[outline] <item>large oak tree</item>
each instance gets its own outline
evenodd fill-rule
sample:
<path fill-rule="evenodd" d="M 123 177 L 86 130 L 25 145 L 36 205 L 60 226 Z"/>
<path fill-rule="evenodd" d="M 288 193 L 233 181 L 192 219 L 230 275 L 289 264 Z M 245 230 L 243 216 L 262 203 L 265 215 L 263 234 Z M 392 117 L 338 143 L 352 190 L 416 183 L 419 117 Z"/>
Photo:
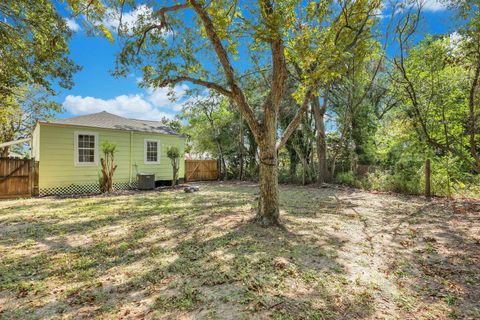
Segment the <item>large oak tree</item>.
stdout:
<path fill-rule="evenodd" d="M 239 109 L 254 136 L 259 149 L 260 175 L 259 179 L 260 189 L 259 206 L 256 220 L 265 226 L 279 225 L 279 197 L 277 175 L 277 153 L 297 127 L 312 98 L 318 95 L 318 90 L 337 76 L 343 62 L 355 50 L 362 50 L 362 43 L 368 37 L 380 4 L 378 0 L 307 1 L 291 0 L 227 1 L 223 0 L 209 1 L 198 0 L 170 1 L 165 2 L 112 0 L 108 3 L 121 21 L 124 12 L 137 8 L 142 8 L 135 23 L 120 23 L 117 31 L 122 40 L 122 49 L 118 56 L 118 75 L 127 74 L 132 67 L 143 71 L 143 85 L 155 88 L 175 85 L 179 83 L 186 82 L 213 90 L 231 99 Z M 258 72 L 269 78 L 270 86 L 259 118 L 254 112 L 240 81 L 243 73 Z M 284 98 L 289 70 L 293 64 L 300 71 L 294 96 L 299 106 L 296 114 L 285 130 L 279 130 L 278 125 L 279 106 Z"/>

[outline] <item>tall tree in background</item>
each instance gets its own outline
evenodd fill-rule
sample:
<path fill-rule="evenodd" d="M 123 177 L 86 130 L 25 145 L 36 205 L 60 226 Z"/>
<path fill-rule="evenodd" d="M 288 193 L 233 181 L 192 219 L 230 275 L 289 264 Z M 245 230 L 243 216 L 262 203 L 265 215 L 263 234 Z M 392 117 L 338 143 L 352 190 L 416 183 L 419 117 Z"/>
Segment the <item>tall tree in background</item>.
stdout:
<path fill-rule="evenodd" d="M 463 58 L 463 62 L 469 72 L 469 82 L 470 80 L 468 101 L 469 107 L 469 122 L 468 129 L 470 153 L 475 162 L 476 171 L 480 173 L 480 153 L 478 125 L 480 104 L 480 11 L 480 0 L 465 0 L 459 1 L 455 0 L 450 2 L 454 9 L 458 9 L 458 15 L 461 20 L 465 22 L 458 31 L 461 38 L 460 43 L 461 49 L 464 54 Z"/>
<path fill-rule="evenodd" d="M 0 142 L 8 141 L 25 138 L 29 136 L 37 120 L 46 120 L 62 110 L 59 105 L 48 100 L 56 92 L 52 89 L 56 84 L 64 88 L 72 88 L 72 74 L 80 69 L 69 57 L 68 41 L 72 34 L 66 23 L 65 19 L 59 13 L 54 3 L 49 0 L 5 0 L 0 2 Z M 67 3 L 76 9 L 84 0 L 72 0 Z M 1 151 L 2 156 L 8 156 L 10 147 L 5 147 Z"/>
<path fill-rule="evenodd" d="M 316 148 L 318 165 L 317 172 L 317 183 L 321 184 L 325 182 L 328 178 L 327 155 L 327 147 L 325 125 L 325 115 L 327 110 L 329 87 L 329 85 L 326 85 L 323 90 L 323 101 L 324 102 L 320 103 L 319 97 L 312 97 L 311 105 L 314 117 L 316 130 Z"/>
<path fill-rule="evenodd" d="M 218 158 L 220 161 L 220 175 L 221 179 L 225 179 L 227 172 L 226 158 L 233 148 L 237 149 L 236 141 L 237 127 L 234 123 L 235 122 L 233 110 L 229 103 L 229 100 L 212 91 L 207 97 L 201 97 L 190 102 L 184 105 L 179 116 L 180 119 L 188 121 L 188 124 L 183 128 L 183 132 L 189 136 L 195 138 L 194 152 L 209 152 L 211 156 Z"/>
<path fill-rule="evenodd" d="M 29 137 L 37 121 L 43 121 L 52 119 L 56 113 L 61 112 L 62 108 L 58 103 L 50 101 L 50 93 L 40 86 L 24 86 L 13 89 L 11 94 L 6 96 L 2 102 L 3 105 L 0 114 L 0 141 L 9 141 L 21 139 Z M 9 153 L 10 147 L 4 147 L 1 151 L 1 156 L 7 157 Z"/>

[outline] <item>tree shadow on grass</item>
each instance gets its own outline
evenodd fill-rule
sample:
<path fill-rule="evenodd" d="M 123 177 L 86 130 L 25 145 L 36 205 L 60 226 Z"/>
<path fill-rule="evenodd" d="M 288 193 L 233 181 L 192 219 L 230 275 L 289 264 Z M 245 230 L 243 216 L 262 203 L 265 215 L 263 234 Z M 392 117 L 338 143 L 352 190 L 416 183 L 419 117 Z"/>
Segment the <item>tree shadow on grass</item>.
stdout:
<path fill-rule="evenodd" d="M 419 206 L 417 210 L 411 213 L 397 212 L 390 215 L 385 223 L 385 232 L 392 232 L 392 248 L 396 258 L 390 261 L 390 268 L 397 276 L 399 281 L 405 284 L 405 292 L 410 293 L 412 301 L 417 301 L 418 308 L 428 305 L 435 305 L 438 316 L 446 314 L 453 318 L 471 319 L 480 318 L 480 239 L 477 234 L 480 227 L 480 213 L 471 211 L 455 212 L 451 205 L 438 200 L 431 203 L 425 203 Z"/>
<path fill-rule="evenodd" d="M 346 319 L 367 317 L 371 312 L 371 298 L 364 291 L 344 293 L 335 286 L 344 283 L 343 269 L 333 258 L 340 242 L 327 246 L 323 243 L 314 243 L 300 235 L 293 234 L 276 229 L 268 230 L 251 223 L 239 223 L 230 227 L 223 235 L 204 240 L 195 236 L 181 241 L 171 249 L 157 254 L 173 254 L 176 258 L 168 263 L 163 263 L 145 272 L 140 272 L 125 282 L 117 285 L 99 286 L 88 284 L 78 287 L 53 305 L 47 306 L 52 310 L 64 310 L 64 314 L 77 315 L 87 306 L 92 306 L 86 316 L 101 316 L 111 311 L 111 298 L 115 299 L 115 304 L 124 306 L 135 301 L 135 295 L 142 296 L 144 300 L 152 299 L 143 311 L 155 312 L 157 316 L 178 317 L 182 311 L 206 316 L 228 308 L 234 317 L 252 314 L 268 316 L 283 315 L 295 318 L 315 318 Z M 139 254 L 126 261 L 123 257 L 119 267 L 125 267 L 148 257 Z M 330 239 L 334 235 L 324 235 Z M 96 264 L 85 268 L 95 268 Z"/>
<path fill-rule="evenodd" d="M 90 220 L 64 223 L 48 229 L 49 222 L 34 221 L 31 227 L 40 231 L 34 239 L 47 245 L 49 249 L 40 255 L 13 257 L 2 263 L 1 289 L 16 300 L 3 313 L 7 318 L 29 314 L 38 318 L 59 315 L 70 317 L 144 316 L 154 313 L 159 317 L 174 318 L 184 313 L 204 317 L 228 313 L 234 318 L 251 316 L 338 319 L 365 318 L 373 312 L 372 298 L 368 292 L 353 288 L 347 294 L 343 292 L 348 285 L 343 266 L 335 260 L 344 242 L 332 233 L 319 230 L 315 232 L 300 223 L 291 232 L 278 229 L 265 229 L 249 222 L 252 213 L 241 209 L 236 210 L 231 198 L 225 197 L 212 212 L 209 201 L 200 201 L 204 195 L 193 196 L 175 195 L 182 203 L 176 205 L 169 201 L 163 202 L 155 197 L 135 199 L 102 214 L 91 213 Z M 51 238 L 95 234 L 93 241 L 75 247 Z M 51 281 L 59 284 L 54 286 L 56 291 L 42 290 L 41 286 Z M 121 233 L 109 238 L 118 226 L 125 227 Z M 21 233 L 12 245 L 28 238 Z M 45 301 L 35 306 L 30 301 Z M 7 236 L 20 230 L 10 230 Z"/>

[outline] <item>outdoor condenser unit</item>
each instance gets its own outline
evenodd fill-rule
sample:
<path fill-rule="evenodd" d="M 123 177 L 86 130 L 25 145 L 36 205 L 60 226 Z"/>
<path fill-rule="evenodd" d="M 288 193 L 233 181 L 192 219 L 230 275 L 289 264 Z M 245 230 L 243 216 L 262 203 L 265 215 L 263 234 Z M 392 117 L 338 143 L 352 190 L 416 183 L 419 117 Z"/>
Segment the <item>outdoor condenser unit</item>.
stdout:
<path fill-rule="evenodd" d="M 155 174 L 151 173 L 138 173 L 137 176 L 138 189 L 143 190 L 150 190 L 155 188 Z"/>

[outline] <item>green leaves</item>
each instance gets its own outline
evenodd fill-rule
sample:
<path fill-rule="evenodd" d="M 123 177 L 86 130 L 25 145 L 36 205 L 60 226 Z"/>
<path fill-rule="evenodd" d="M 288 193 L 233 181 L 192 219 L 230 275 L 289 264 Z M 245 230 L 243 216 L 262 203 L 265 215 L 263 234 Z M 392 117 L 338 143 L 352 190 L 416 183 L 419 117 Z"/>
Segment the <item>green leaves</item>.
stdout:
<path fill-rule="evenodd" d="M 107 156 L 113 156 L 116 151 L 116 144 L 108 141 L 103 141 L 101 145 L 101 149 L 104 155 Z"/>
<path fill-rule="evenodd" d="M 14 88 L 25 84 L 34 84 L 42 86 L 52 92 L 52 82 L 57 81 L 60 86 L 67 88 L 72 87 L 72 74 L 80 68 L 69 59 L 68 40 L 71 35 L 63 17 L 60 16 L 52 2 L 48 0 L 29 1 L 25 0 L 5 0 L 0 7 L 0 16 L 2 21 L 0 25 L 0 48 L 2 48 L 2 57 L 0 61 L 0 95 L 6 95 L 11 94 Z"/>
<path fill-rule="evenodd" d="M 216 94 L 212 93 L 208 97 L 201 96 L 191 102 L 184 105 L 180 114 L 180 118 L 188 123 L 183 129 L 184 133 L 193 138 L 193 151 L 201 153 L 206 152 L 215 157 L 219 157 L 221 152 L 233 152 L 236 147 L 236 135 L 238 131 L 236 120 L 236 113 L 229 104 L 228 100 Z"/>
<path fill-rule="evenodd" d="M 180 153 L 179 149 L 175 146 L 168 146 L 167 149 L 167 157 L 172 160 L 180 158 Z"/>

